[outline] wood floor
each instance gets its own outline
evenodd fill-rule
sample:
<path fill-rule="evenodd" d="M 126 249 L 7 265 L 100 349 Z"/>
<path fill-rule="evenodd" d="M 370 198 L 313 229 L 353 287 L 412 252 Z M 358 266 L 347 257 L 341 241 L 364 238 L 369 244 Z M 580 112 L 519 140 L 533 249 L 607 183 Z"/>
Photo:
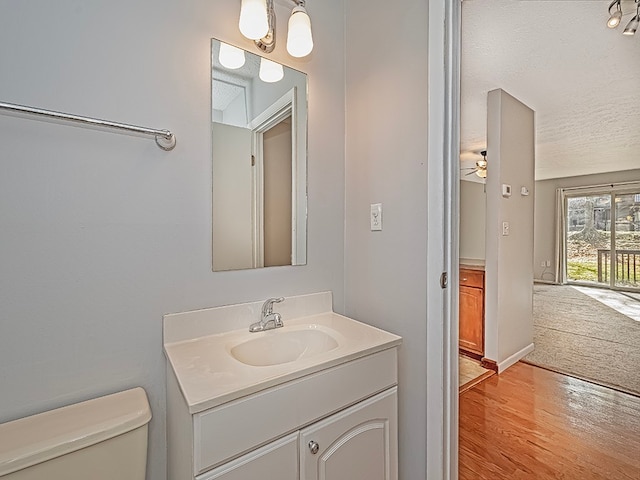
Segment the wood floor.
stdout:
<path fill-rule="evenodd" d="M 493 376 L 460 395 L 459 480 L 544 479 L 587 480 L 640 480 L 640 398 L 629 395 L 523 363 L 518 363 L 500 375 Z"/>

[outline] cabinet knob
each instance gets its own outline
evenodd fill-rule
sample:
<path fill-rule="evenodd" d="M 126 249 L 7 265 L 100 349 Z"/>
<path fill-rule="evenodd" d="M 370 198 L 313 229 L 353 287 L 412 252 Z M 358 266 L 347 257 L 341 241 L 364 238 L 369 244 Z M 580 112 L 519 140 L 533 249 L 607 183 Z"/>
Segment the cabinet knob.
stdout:
<path fill-rule="evenodd" d="M 312 454 L 317 454 L 319 450 L 319 445 L 318 443 L 314 441 L 310 441 L 308 445 L 309 448 Z"/>

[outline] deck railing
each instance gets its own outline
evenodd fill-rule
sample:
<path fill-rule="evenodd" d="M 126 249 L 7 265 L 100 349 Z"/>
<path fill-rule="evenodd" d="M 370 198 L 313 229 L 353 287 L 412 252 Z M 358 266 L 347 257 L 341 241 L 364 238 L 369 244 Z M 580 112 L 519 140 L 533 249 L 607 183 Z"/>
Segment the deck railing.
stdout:
<path fill-rule="evenodd" d="M 640 250 L 616 250 L 615 261 L 615 280 L 617 284 L 632 285 L 637 286 L 640 275 Z M 608 283 L 611 275 L 611 250 L 607 249 L 597 249 L 597 271 L 599 283 Z"/>

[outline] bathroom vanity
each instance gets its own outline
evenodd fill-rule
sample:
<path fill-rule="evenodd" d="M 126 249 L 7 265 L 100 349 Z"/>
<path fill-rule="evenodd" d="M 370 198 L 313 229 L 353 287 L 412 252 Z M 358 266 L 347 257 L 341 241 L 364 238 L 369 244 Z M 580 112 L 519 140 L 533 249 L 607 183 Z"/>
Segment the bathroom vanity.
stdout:
<path fill-rule="evenodd" d="M 206 480 L 243 480 L 258 478 L 285 480 L 346 479 L 396 480 L 397 475 L 397 348 L 401 342 L 400 337 L 334 313 L 330 292 L 286 298 L 278 307 L 285 327 L 250 334 L 248 326 L 260 318 L 260 302 L 168 315 L 164 319 L 164 347 L 167 360 L 167 414 L 168 478 L 175 480 L 189 479 Z"/>

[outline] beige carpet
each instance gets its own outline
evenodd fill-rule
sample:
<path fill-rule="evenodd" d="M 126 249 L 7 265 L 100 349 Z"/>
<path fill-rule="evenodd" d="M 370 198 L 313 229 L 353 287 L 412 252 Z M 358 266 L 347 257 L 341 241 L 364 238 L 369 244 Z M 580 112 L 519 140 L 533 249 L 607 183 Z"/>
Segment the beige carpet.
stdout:
<path fill-rule="evenodd" d="M 569 286 L 534 285 L 534 337 L 535 351 L 523 358 L 527 362 L 594 382 L 636 395 L 640 395 L 640 322 L 632 319 Z"/>

